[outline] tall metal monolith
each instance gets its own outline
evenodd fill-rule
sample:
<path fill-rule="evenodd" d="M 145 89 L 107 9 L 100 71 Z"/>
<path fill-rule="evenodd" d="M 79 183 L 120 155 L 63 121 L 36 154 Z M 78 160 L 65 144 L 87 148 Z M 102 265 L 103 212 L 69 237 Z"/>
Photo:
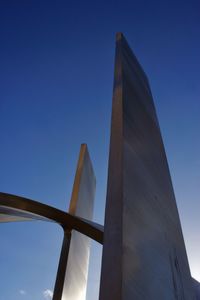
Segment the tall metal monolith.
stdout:
<path fill-rule="evenodd" d="M 166 157 L 155 109 L 147 77 L 127 43 L 123 35 L 119 33 L 116 40 L 116 49 L 111 132 L 108 179 L 102 263 L 102 268 L 100 288 L 100 300 L 194 300 L 190 272 L 182 232 L 174 194 Z"/>

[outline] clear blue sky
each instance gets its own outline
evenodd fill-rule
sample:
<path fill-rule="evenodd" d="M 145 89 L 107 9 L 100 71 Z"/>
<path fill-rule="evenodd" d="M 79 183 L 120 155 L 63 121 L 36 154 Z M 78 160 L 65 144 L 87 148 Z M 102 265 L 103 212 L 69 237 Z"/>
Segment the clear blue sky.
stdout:
<path fill-rule="evenodd" d="M 181 1 L 63 1 L 42 1 L 0 0 L 0 84 L 0 135 L 1 139 L 0 156 L 0 191 L 21 195 L 64 209 L 68 207 L 80 144 L 85 141 L 89 147 L 97 179 L 97 191 L 94 218 L 96 222 L 103 223 L 106 187 L 114 59 L 115 33 L 120 30 L 124 33 L 149 78 L 156 106 L 169 163 L 183 229 L 192 274 L 200 281 L 200 154 L 200 141 L 199 137 L 200 123 L 200 5 L 199 0 Z M 0 251 L 0 300 L 40 300 L 45 299 L 43 292 L 48 289 L 53 289 L 62 237 L 62 230 L 54 224 L 37 223 L 29 223 L 1 224 L 0 229 L 1 242 Z M 94 243 L 92 249 L 89 285 L 87 300 L 97 300 L 101 247 Z"/>

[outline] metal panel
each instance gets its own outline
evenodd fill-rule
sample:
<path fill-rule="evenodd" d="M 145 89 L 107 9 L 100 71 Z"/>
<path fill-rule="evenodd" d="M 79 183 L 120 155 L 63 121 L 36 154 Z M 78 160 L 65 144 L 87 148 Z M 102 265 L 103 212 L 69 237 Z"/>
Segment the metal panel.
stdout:
<path fill-rule="evenodd" d="M 38 220 L 42 220 L 46 219 L 37 215 L 30 213 L 19 209 L 11 208 L 13 207 L 8 207 L 0 205 L 0 223 L 9 222 L 26 221 Z"/>
<path fill-rule="evenodd" d="M 21 197 L 9 194 L 4 193 L 0 193 L 0 223 L 8 222 L 29 221 L 41 220 L 46 221 L 52 221 L 51 218 L 46 217 L 42 212 L 44 208 L 48 208 L 46 214 L 48 215 L 50 211 L 54 210 L 55 209 L 49 206 L 45 205 L 44 205 L 35 201 Z"/>
<path fill-rule="evenodd" d="M 66 231 L 65 232 L 61 254 L 55 287 L 54 292 L 53 300 L 85 300 L 87 281 L 89 259 L 90 243 L 89 238 L 73 230 L 72 232 Z M 88 220 L 92 220 L 95 191 L 96 182 L 91 162 L 87 148 L 87 147 L 84 143 L 81 147 L 80 153 L 73 189 L 72 196 L 70 204 L 69 213 Z"/>
<path fill-rule="evenodd" d="M 117 33 L 112 116 L 110 150 L 107 194 L 101 279 L 100 290 L 100 300 L 108 300 L 112 299 L 119 300 L 174 300 L 189 300 L 194 299 L 188 262 L 178 213 L 165 152 L 151 93 L 147 78 L 128 45 L 123 35 Z"/>

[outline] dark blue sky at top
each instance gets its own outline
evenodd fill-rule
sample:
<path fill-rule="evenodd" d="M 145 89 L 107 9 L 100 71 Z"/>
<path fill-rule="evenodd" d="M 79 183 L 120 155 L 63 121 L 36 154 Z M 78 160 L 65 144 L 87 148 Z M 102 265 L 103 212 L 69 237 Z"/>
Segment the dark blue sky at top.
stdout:
<path fill-rule="evenodd" d="M 103 218 L 106 190 L 106 184 L 114 60 L 115 35 L 117 31 L 122 31 L 147 74 L 151 85 L 171 172 L 192 271 L 194 276 L 200 280 L 200 245 L 199 232 L 200 190 L 199 186 L 200 174 L 200 143 L 199 139 L 200 119 L 200 58 L 200 1 L 35 1 L 8 1 L 0 2 L 0 130 L 1 141 L 0 156 L 0 191 L 22 195 L 64 209 L 68 207 L 80 144 L 84 142 L 88 143 L 97 179 L 97 190 L 94 220 L 103 224 Z M 62 237 L 62 231 L 54 225 L 40 223 L 34 224 L 2 224 L 0 230 L 2 242 L 0 253 L 1 278 L 0 285 L 2 300 L 43 299 L 42 291 L 53 288 L 57 263 Z M 101 247 L 93 243 L 88 300 L 97 299 Z M 19 290 L 26 290 L 25 296 L 20 294 Z"/>

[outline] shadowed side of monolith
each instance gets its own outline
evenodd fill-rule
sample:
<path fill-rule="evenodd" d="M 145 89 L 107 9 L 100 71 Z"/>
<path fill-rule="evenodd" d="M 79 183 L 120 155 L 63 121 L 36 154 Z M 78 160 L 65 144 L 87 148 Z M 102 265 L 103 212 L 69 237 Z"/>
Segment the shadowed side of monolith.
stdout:
<path fill-rule="evenodd" d="M 107 194 L 105 217 L 104 238 L 100 292 L 100 300 L 158 300 L 190 300 L 195 299 L 185 247 L 178 213 L 165 152 L 151 93 L 147 77 L 135 57 L 122 34 L 117 33 L 113 98 L 111 131 Z"/>

